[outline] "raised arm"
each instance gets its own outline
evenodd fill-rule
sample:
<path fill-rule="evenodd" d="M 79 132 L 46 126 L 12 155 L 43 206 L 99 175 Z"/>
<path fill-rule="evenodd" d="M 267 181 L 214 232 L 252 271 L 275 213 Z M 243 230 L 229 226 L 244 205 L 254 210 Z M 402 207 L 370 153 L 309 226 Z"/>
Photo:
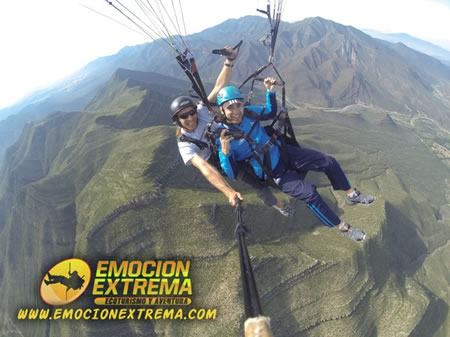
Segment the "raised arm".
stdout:
<path fill-rule="evenodd" d="M 211 92 L 208 96 L 208 101 L 214 103 L 216 102 L 217 98 L 217 94 L 221 89 L 229 84 L 231 78 L 231 74 L 234 60 L 236 56 L 236 51 L 232 47 L 226 46 L 225 48 L 231 55 L 227 57 L 223 67 L 216 81 L 215 86 Z"/>
<path fill-rule="evenodd" d="M 240 193 L 236 191 L 231 187 L 229 185 L 223 178 L 216 168 L 215 168 L 202 158 L 198 155 L 195 155 L 191 160 L 192 165 L 199 169 L 202 174 L 212 185 L 223 193 L 224 193 L 228 200 L 231 205 L 234 206 L 236 205 L 236 198 L 243 199 Z"/>

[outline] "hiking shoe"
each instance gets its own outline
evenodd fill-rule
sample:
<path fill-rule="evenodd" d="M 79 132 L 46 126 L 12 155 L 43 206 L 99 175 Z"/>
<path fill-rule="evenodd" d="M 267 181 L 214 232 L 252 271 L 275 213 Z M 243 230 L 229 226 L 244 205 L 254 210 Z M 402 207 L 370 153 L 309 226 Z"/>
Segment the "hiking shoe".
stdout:
<path fill-rule="evenodd" d="M 357 228 L 353 227 L 349 224 L 345 222 L 344 223 L 341 227 L 337 227 L 341 232 L 352 240 L 355 241 L 362 241 L 364 240 L 366 236 L 365 232 Z"/>
<path fill-rule="evenodd" d="M 360 191 L 355 188 L 355 192 L 353 197 L 347 196 L 346 200 L 346 204 L 351 206 L 356 204 L 359 203 L 367 205 L 375 201 L 376 199 L 376 197 L 371 195 L 362 194 Z"/>
<path fill-rule="evenodd" d="M 288 217 L 292 216 L 296 213 L 296 209 L 288 205 L 284 205 L 284 207 L 283 208 L 279 208 L 275 206 L 272 206 L 284 216 Z"/>

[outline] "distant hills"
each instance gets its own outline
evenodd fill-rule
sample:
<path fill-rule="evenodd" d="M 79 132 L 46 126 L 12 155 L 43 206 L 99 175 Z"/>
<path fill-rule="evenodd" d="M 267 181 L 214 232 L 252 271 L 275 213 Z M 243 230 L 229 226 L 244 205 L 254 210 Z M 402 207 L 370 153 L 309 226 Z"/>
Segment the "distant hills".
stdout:
<path fill-rule="evenodd" d="M 373 38 L 354 28 L 345 26 L 317 17 L 294 23 L 282 23 L 275 61 L 288 84 L 287 89 L 288 98 L 292 103 L 339 108 L 358 103 L 371 105 L 414 115 L 420 110 L 448 129 L 450 122 L 447 105 L 440 97 L 448 97 L 448 89 L 445 85 L 450 79 L 450 69 L 430 57 L 413 51 L 406 47 L 387 43 Z M 156 43 L 150 43 L 135 47 L 126 47 L 115 55 L 100 58 L 90 63 L 81 70 L 48 90 L 43 90 L 29 97 L 16 106 L 0 112 L 0 114 L 15 114 L 0 123 L 0 155 L 17 137 L 27 121 L 39 119 L 51 112 L 76 110 L 82 108 L 93 96 L 95 92 L 111 75 L 118 68 L 153 72 L 184 79 L 184 75 L 172 57 Z M 266 20 L 260 17 L 249 16 L 239 19 L 231 19 L 197 34 L 192 35 L 189 39 L 204 81 L 214 82 L 222 59 L 210 54 L 210 50 L 226 44 L 232 45 L 241 39 L 245 40 L 232 78 L 236 81 L 241 80 L 267 61 L 267 52 L 259 40 L 267 31 Z"/>
<path fill-rule="evenodd" d="M 450 66 L 450 51 L 434 44 L 414 37 L 410 35 L 403 33 L 390 33 L 392 34 L 383 33 L 373 30 L 364 29 L 363 32 L 364 32 L 375 38 L 381 39 L 393 43 L 402 43 L 411 48 L 415 50 L 433 57 L 437 59 Z"/>

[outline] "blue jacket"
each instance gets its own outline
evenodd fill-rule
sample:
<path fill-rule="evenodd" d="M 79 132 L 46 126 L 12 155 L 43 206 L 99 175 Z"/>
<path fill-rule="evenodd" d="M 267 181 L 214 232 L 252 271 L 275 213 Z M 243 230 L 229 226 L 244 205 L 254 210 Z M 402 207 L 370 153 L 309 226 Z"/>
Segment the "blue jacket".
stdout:
<path fill-rule="evenodd" d="M 242 130 L 247 136 L 254 123 L 257 123 L 249 137 L 259 145 L 264 146 L 270 139 L 265 130 L 260 124 L 260 120 L 266 120 L 273 119 L 277 112 L 276 93 L 267 91 L 266 98 L 266 106 L 246 106 L 245 108 L 252 111 L 261 116 L 259 120 L 244 115 L 240 124 L 229 125 L 221 122 L 219 128 L 236 129 Z M 227 156 L 222 153 L 220 139 L 217 139 L 219 156 L 221 166 L 225 173 L 231 178 L 235 179 L 239 172 L 237 161 L 245 160 L 253 155 L 248 141 L 244 139 L 232 140 L 230 143 L 230 152 Z M 269 149 L 271 161 L 271 170 L 275 169 L 280 159 L 280 153 L 277 146 L 273 146 Z M 255 158 L 251 158 L 249 162 L 257 176 L 261 179 L 267 178 L 264 173 L 263 169 Z M 264 155 L 260 155 L 261 161 L 264 162 Z"/>

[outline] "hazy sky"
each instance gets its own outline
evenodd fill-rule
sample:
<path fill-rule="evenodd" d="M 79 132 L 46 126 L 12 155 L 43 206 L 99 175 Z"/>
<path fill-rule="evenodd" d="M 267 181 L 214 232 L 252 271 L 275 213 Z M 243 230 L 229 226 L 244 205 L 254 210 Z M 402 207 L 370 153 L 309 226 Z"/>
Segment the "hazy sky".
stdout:
<path fill-rule="evenodd" d="M 115 53 L 123 46 L 140 44 L 149 40 L 118 24 L 87 9 L 81 5 L 86 5 L 108 15 L 114 15 L 109 5 L 103 0 L 25 0 L 19 1 L 5 0 L 0 7 L 0 108 L 12 104 L 36 88 L 45 86 L 70 74 L 98 57 Z M 284 21 L 298 21 L 308 17 L 318 16 L 361 29 L 368 28 L 388 33 L 403 32 L 425 40 L 440 44 L 450 50 L 450 0 L 339 0 L 285 0 Z M 260 15 L 255 8 L 265 8 L 266 0 L 173 0 L 182 4 L 188 33 L 194 33 L 222 22 L 229 18 L 236 18 L 247 15 Z"/>

